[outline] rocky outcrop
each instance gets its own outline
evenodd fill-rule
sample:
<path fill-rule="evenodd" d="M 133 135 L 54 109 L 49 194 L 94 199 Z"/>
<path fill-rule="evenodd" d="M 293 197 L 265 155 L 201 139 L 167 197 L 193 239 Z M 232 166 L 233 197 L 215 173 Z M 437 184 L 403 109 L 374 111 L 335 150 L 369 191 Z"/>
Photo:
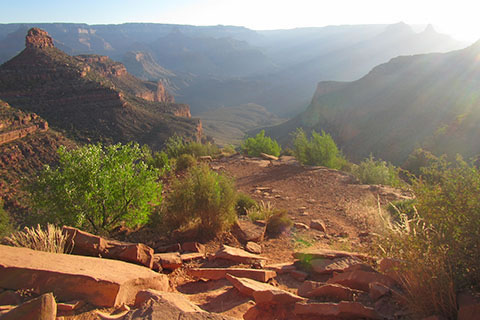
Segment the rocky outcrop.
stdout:
<path fill-rule="evenodd" d="M 25 44 L 26 48 L 49 48 L 54 47 L 53 40 L 48 34 L 47 32 L 38 28 L 33 28 L 28 31 L 26 38 Z"/>
<path fill-rule="evenodd" d="M 140 291 L 148 288 L 164 291 L 169 287 L 167 277 L 143 267 L 128 263 L 107 259 L 44 252 L 23 248 L 4 246 L 0 246 L 2 257 L 0 264 L 0 288 L 4 288 L 16 290 L 23 289 L 32 289 L 36 292 L 43 293 L 52 292 L 60 301 L 83 300 L 95 306 L 108 307 L 119 306 L 124 303 L 133 304 L 136 294 Z"/>
<path fill-rule="evenodd" d="M 111 259 L 120 260 L 133 263 L 147 267 L 152 269 L 154 258 L 154 250 L 151 248 L 141 243 L 129 243 L 112 240 L 108 240 L 81 230 L 71 227 L 64 226 L 62 231 L 66 238 L 67 247 L 71 248 L 73 254 L 107 258 Z"/>
<path fill-rule="evenodd" d="M 189 106 L 175 104 L 173 98 L 165 89 L 162 83 L 142 81 L 129 74 L 123 64 L 116 62 L 105 56 L 87 55 L 72 57 L 54 47 L 50 37 L 43 30 L 31 29 L 27 38 L 27 48 L 14 58 L 0 66 L 0 97 L 18 109 L 34 112 L 46 120 L 52 127 L 61 129 L 69 134 L 72 138 L 85 142 L 120 142 L 125 143 L 133 141 L 148 145 L 155 150 L 161 149 L 165 140 L 174 133 L 189 139 L 200 140 L 202 136 L 201 124 L 198 119 L 191 119 Z"/>

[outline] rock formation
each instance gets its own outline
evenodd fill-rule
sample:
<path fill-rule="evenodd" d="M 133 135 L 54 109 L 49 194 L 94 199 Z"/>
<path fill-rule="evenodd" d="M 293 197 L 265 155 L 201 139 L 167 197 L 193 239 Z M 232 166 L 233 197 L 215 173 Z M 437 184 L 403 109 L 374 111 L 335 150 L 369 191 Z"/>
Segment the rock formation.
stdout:
<path fill-rule="evenodd" d="M 55 48 L 51 37 L 44 31 L 35 28 L 28 31 L 26 42 L 26 49 L 14 58 L 0 66 L 0 97 L 15 107 L 24 110 L 33 111 L 48 121 L 52 127 L 62 129 L 68 136 L 81 141 L 127 142 L 132 141 L 150 145 L 154 149 L 160 149 L 167 138 L 175 133 L 196 140 L 201 139 L 202 132 L 200 120 L 191 118 L 189 107 L 183 104 L 175 104 L 173 98 L 165 89 L 162 83 L 146 82 L 138 79 L 128 73 L 124 65 L 104 56 L 94 55 L 84 55 L 72 57 Z"/>

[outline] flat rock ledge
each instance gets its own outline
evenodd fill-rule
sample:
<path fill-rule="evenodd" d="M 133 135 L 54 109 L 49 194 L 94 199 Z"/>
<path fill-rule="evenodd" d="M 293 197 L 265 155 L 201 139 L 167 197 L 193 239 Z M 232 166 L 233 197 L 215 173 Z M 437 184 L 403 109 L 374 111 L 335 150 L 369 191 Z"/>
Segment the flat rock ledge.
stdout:
<path fill-rule="evenodd" d="M 0 245 L 0 287 L 13 290 L 24 289 L 32 289 L 36 292 L 41 293 L 52 292 L 60 301 L 83 300 L 93 305 L 101 307 L 108 307 L 119 306 L 123 304 L 133 304 L 137 293 L 142 290 L 149 289 L 164 291 L 168 290 L 169 285 L 167 276 L 155 272 L 147 268 L 129 263 L 107 259 L 44 252 L 23 248 Z"/>
<path fill-rule="evenodd" d="M 227 273 L 236 277 L 247 278 L 258 281 L 262 282 L 266 282 L 272 278 L 276 277 L 277 273 L 271 270 L 252 269 L 242 268 L 194 268 L 190 269 L 187 269 L 187 274 L 194 277 L 211 280 L 217 280 L 226 278 Z"/>

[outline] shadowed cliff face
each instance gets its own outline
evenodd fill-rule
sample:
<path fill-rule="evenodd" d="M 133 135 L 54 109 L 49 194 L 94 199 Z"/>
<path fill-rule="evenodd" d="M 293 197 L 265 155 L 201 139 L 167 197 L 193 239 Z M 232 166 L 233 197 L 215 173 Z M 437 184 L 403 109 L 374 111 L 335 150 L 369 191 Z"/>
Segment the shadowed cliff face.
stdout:
<path fill-rule="evenodd" d="M 83 141 L 125 142 L 136 141 L 149 144 L 153 149 L 161 148 L 165 139 L 176 133 L 196 140 L 201 139 L 201 133 L 198 129 L 199 120 L 190 118 L 190 112 L 187 105 L 175 104 L 172 96 L 167 92 L 161 83 L 144 82 L 127 73 L 125 67 L 107 57 L 94 55 L 71 57 L 54 47 L 52 39 L 45 31 L 36 28 L 29 30 L 26 39 L 26 47 L 19 55 L 0 66 L 0 97 L 13 106 L 29 112 L 35 112 L 44 118 L 54 127 L 63 131 L 72 138 Z"/>
<path fill-rule="evenodd" d="M 423 147 L 437 154 L 445 153 L 454 157 L 456 153 L 462 154 L 467 159 L 480 153 L 480 146 L 478 142 L 480 135 L 480 95 L 478 90 L 480 82 L 480 41 L 468 48 L 443 54 L 430 54 L 398 57 L 373 69 L 369 74 L 357 81 L 346 83 L 321 83 L 308 109 L 296 118 L 269 131 L 273 136 L 287 139 L 287 134 L 297 127 L 326 131 L 332 134 L 339 145 L 347 155 L 356 160 L 360 160 L 372 154 L 400 165 L 415 148 Z"/>

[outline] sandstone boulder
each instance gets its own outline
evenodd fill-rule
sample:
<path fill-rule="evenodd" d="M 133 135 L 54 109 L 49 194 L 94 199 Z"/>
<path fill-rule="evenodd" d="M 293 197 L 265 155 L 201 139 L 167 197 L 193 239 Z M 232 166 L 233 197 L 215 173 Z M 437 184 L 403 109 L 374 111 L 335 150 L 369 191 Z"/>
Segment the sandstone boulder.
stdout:
<path fill-rule="evenodd" d="M 310 223 L 310 228 L 313 229 L 326 233 L 327 231 L 326 225 L 323 220 L 317 219 L 316 220 L 312 220 Z"/>
<path fill-rule="evenodd" d="M 205 258 L 205 254 L 204 253 L 196 252 L 193 252 L 189 253 L 185 253 L 180 255 L 180 256 L 182 263 L 187 263 L 196 260 L 200 260 Z"/>
<path fill-rule="evenodd" d="M 264 153 L 260 153 L 260 155 L 263 159 L 273 161 L 278 161 L 279 159 L 278 157 L 268 154 Z"/>
<path fill-rule="evenodd" d="M 206 250 L 205 245 L 202 244 L 197 242 L 184 242 L 181 247 L 183 252 L 201 253 L 205 254 Z"/>
<path fill-rule="evenodd" d="M 342 272 L 346 269 L 354 265 L 361 263 L 359 259 L 352 257 L 340 257 L 342 258 L 330 259 L 313 259 L 310 263 L 313 271 L 319 274 L 327 274 L 335 272 Z"/>
<path fill-rule="evenodd" d="M 261 254 L 262 252 L 262 247 L 258 244 L 254 242 L 250 241 L 248 241 L 245 247 L 246 251 L 247 251 L 254 254 Z"/>
<path fill-rule="evenodd" d="M 326 284 L 319 287 L 315 288 L 308 292 L 305 296 L 312 298 L 328 298 L 336 300 L 348 301 L 352 301 L 357 296 L 361 293 L 361 291 L 353 289 L 336 284 Z"/>
<path fill-rule="evenodd" d="M 153 264 L 153 256 L 154 252 L 152 248 L 140 243 L 129 243 L 111 240 L 107 240 L 101 237 L 80 230 L 76 228 L 64 226 L 62 232 L 67 236 L 67 245 L 72 249 L 72 254 L 100 257 L 130 262 L 152 268 Z"/>
<path fill-rule="evenodd" d="M 55 320 L 57 313 L 57 306 L 54 297 L 52 293 L 46 293 L 37 298 L 28 301 L 11 310 L 5 314 L 0 318 L 3 320 Z"/>
<path fill-rule="evenodd" d="M 280 289 L 268 284 L 263 283 L 253 280 L 246 278 L 238 278 L 231 275 L 227 274 L 226 278 L 230 281 L 235 288 L 241 293 L 254 298 L 257 304 L 289 304 L 304 300 L 305 299 L 294 294 Z"/>
<path fill-rule="evenodd" d="M 257 263 L 264 264 L 267 259 L 259 255 L 249 253 L 241 249 L 232 247 L 225 245 L 223 245 L 221 249 L 214 254 L 214 259 L 223 259 L 246 264 Z"/>
<path fill-rule="evenodd" d="M 171 252 L 173 253 L 165 253 L 155 254 L 154 257 L 154 261 L 159 263 L 163 269 L 175 270 L 176 269 L 181 267 L 182 265 L 182 259 L 180 253 L 176 252 Z"/>
<path fill-rule="evenodd" d="M 370 283 L 378 282 L 390 288 L 395 286 L 395 281 L 389 277 L 375 272 L 370 272 L 359 270 L 354 270 L 356 271 L 335 274 L 332 278 L 327 281 L 327 283 L 333 283 L 340 284 L 347 287 L 368 292 L 370 288 Z"/>
<path fill-rule="evenodd" d="M 375 282 L 371 282 L 373 283 L 369 283 L 369 294 L 372 300 L 375 301 L 376 301 L 387 294 L 390 293 L 391 289 L 383 284 L 381 283 Z"/>
<path fill-rule="evenodd" d="M 257 222 L 253 222 L 249 220 L 237 220 L 237 222 L 233 225 L 232 230 L 233 235 L 242 243 L 245 243 L 251 241 L 255 242 L 259 242 L 263 241 L 266 229 L 266 225 Z"/>
<path fill-rule="evenodd" d="M 166 291 L 169 287 L 167 276 L 159 274 L 147 268 L 132 264 L 114 260 L 37 251 L 25 248 L 12 247 L 0 245 L 1 258 L 0 263 L 0 287 L 14 290 L 23 289 L 32 289 L 36 292 L 43 293 L 52 292 L 60 301 L 83 300 L 95 306 L 108 307 L 133 303 L 137 291 L 149 288 Z"/>
<path fill-rule="evenodd" d="M 20 294 L 17 292 L 9 290 L 7 290 L 0 293 L 0 305 L 17 305 L 21 303 L 22 302 L 22 298 Z"/>
<path fill-rule="evenodd" d="M 276 272 L 269 270 L 252 269 L 238 268 L 194 268 L 190 269 L 187 269 L 187 274 L 194 277 L 211 280 L 217 280 L 226 278 L 227 273 L 236 277 L 247 278 L 258 281 L 262 282 L 266 282 L 272 278 L 276 277 Z"/>
<path fill-rule="evenodd" d="M 139 292 L 135 305 L 140 308 L 138 309 L 130 311 L 123 319 L 136 320 L 141 320 L 145 319 L 156 320 L 230 320 L 235 320 L 230 317 L 204 311 L 187 299 L 184 295 L 177 293 L 158 292 L 153 290 Z"/>

